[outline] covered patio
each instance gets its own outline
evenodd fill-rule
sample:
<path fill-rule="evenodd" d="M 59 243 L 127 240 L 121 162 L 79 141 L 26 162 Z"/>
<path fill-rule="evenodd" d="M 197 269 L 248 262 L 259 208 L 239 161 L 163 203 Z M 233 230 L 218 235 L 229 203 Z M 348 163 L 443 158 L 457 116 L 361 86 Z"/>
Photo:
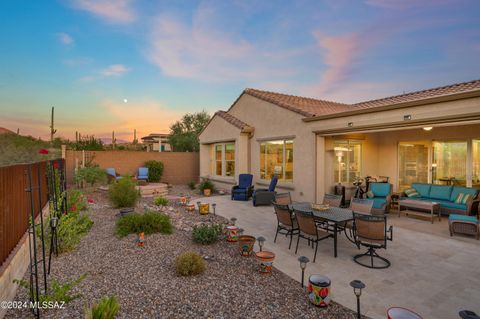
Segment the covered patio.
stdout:
<path fill-rule="evenodd" d="M 306 271 L 306 281 L 311 274 L 320 274 L 328 276 L 332 281 L 332 292 L 334 300 L 352 309 L 356 307 L 355 297 L 349 284 L 351 280 L 360 279 L 367 285 L 361 297 L 363 313 L 372 318 L 385 318 L 387 309 L 392 306 L 402 306 L 413 309 L 425 318 L 457 318 L 459 310 L 469 309 L 480 313 L 477 288 L 480 284 L 480 268 L 474 267 L 478 262 L 480 247 L 475 239 L 461 236 L 449 237 L 446 217 L 432 225 L 427 221 L 403 217 L 398 218 L 396 214 L 389 214 L 388 223 L 394 226 L 394 240 L 388 244 L 388 248 L 379 253 L 391 261 L 391 267 L 386 269 L 370 269 L 356 265 L 351 258 L 360 251 L 343 236 L 338 237 L 338 258 L 333 258 L 333 240 L 329 239 L 322 241 L 319 245 L 316 263 L 309 262 Z M 217 204 L 216 213 L 228 218 L 236 217 L 238 226 L 244 229 L 246 235 L 263 236 L 267 239 L 264 249 L 274 252 L 276 256 L 274 266 L 300 282 L 301 273 L 297 258 L 303 254 L 313 260 L 313 251 L 304 241 L 300 241 L 298 254 L 294 255 L 294 248 L 288 249 L 288 239 L 284 236 L 279 235 L 276 243 L 273 243 L 277 223 L 273 208 L 269 206 L 253 207 L 251 202 L 231 201 L 229 196 L 217 196 L 199 199 L 204 202 Z"/>

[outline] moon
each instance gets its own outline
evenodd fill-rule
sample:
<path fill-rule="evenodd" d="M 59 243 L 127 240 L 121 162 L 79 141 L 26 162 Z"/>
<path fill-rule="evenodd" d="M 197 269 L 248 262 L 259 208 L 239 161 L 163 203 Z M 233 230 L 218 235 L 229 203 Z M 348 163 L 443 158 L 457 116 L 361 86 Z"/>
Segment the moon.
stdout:
<path fill-rule="evenodd" d="M 129 101 L 125 98 L 124 100 L 123 98 L 123 102 L 126 103 Z"/>

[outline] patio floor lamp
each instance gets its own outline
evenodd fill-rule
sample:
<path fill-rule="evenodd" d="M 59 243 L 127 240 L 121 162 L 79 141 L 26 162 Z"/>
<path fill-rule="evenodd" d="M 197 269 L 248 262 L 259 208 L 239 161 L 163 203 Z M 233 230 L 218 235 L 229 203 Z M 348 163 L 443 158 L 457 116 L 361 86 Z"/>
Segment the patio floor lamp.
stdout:
<path fill-rule="evenodd" d="M 238 219 L 234 217 L 233 216 L 230 220 L 233 226 L 235 226 L 235 224 L 237 220 Z"/>
<path fill-rule="evenodd" d="M 342 147 L 334 147 L 335 156 L 337 157 L 338 165 L 339 165 L 338 170 L 338 182 L 341 183 L 341 179 L 342 175 L 341 168 L 342 157 L 346 154 L 343 153 L 350 151 L 348 148 Z"/>
<path fill-rule="evenodd" d="M 266 240 L 263 236 L 259 236 L 257 239 L 257 240 L 259 247 L 260 251 L 262 251 L 263 246 Z"/>
<path fill-rule="evenodd" d="M 298 259 L 302 273 L 301 278 L 301 286 L 303 289 L 304 285 L 304 274 L 307 264 L 309 261 L 308 257 L 304 256 L 300 256 Z"/>
<path fill-rule="evenodd" d="M 354 280 L 350 282 L 350 285 L 353 289 L 357 299 L 357 318 L 360 319 L 361 319 L 360 306 L 360 298 L 362 291 L 363 288 L 365 288 L 365 284 L 359 280 Z"/>

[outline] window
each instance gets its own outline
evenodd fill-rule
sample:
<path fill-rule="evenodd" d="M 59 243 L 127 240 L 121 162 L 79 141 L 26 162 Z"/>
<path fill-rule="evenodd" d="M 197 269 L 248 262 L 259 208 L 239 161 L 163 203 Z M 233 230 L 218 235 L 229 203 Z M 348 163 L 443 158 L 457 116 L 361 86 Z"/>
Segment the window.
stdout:
<path fill-rule="evenodd" d="M 472 143 L 472 155 L 473 159 L 472 172 L 472 186 L 476 188 L 480 188 L 480 140 L 473 140 Z"/>
<path fill-rule="evenodd" d="M 215 168 L 214 166 L 215 175 L 220 176 L 235 176 L 235 143 L 224 143 L 222 144 L 215 144 L 215 156 L 214 154 L 215 160 Z"/>
<path fill-rule="evenodd" d="M 293 140 L 278 140 L 276 141 L 268 141 L 260 143 L 260 179 L 269 180 L 275 175 L 277 175 L 279 180 L 289 182 L 293 181 Z"/>
<path fill-rule="evenodd" d="M 344 141 L 335 141 L 334 144 L 336 160 L 335 165 L 335 170 L 334 174 L 336 183 L 352 183 L 356 178 L 361 177 L 361 150 L 362 146 L 360 141 L 350 140 Z"/>
<path fill-rule="evenodd" d="M 399 192 L 411 187 L 411 184 L 417 182 L 424 183 L 428 183 L 428 169 L 429 147 L 428 143 L 416 142 L 400 142 L 398 151 L 399 157 L 399 171 L 398 178 Z"/>
<path fill-rule="evenodd" d="M 432 180 L 434 184 L 452 184 L 466 186 L 467 182 L 466 175 L 467 151 L 467 141 L 457 141 L 439 142 L 435 141 L 433 144 L 432 175 Z"/>

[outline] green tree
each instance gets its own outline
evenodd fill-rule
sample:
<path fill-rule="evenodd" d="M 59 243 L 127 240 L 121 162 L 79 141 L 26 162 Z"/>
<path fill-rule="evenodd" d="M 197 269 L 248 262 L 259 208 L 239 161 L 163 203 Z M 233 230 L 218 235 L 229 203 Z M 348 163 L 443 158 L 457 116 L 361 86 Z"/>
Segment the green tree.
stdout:
<path fill-rule="evenodd" d="M 192 152 L 199 152 L 199 141 L 198 137 L 200 133 L 210 120 L 210 115 L 205 111 L 195 113 L 188 113 L 183 116 L 182 119 L 176 122 L 170 126 L 170 132 L 169 143 L 172 147 L 174 151 L 178 151 L 183 152 L 187 151 Z"/>

